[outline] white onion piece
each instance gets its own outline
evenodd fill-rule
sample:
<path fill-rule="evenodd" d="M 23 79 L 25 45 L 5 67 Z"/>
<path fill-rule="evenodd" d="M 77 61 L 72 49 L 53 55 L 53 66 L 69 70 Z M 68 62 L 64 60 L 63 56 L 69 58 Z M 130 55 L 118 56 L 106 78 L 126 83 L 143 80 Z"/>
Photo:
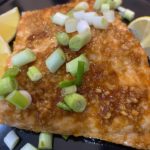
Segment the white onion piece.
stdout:
<path fill-rule="evenodd" d="M 115 21 L 115 12 L 112 10 L 108 11 L 103 12 L 104 17 L 108 20 L 107 21 L 111 23 Z"/>
<path fill-rule="evenodd" d="M 81 10 L 83 11 L 78 11 L 73 13 L 74 18 L 78 19 L 76 20 L 80 20 L 84 19 L 84 17 L 85 11 Z"/>
<path fill-rule="evenodd" d="M 89 4 L 86 2 L 82 2 L 78 3 L 75 7 L 74 10 L 88 10 L 89 8 Z"/>
<path fill-rule="evenodd" d="M 97 16 L 97 13 L 95 12 L 86 12 L 88 13 L 84 13 L 83 19 L 87 21 L 89 25 L 92 25 L 92 20 L 94 16 Z"/>
<path fill-rule="evenodd" d="M 107 29 L 107 28 L 109 24 L 107 20 L 102 16 L 95 16 L 93 19 L 93 25 L 95 28 L 102 29 Z"/>
<path fill-rule="evenodd" d="M 23 95 L 29 100 L 29 104 L 26 108 L 31 105 L 32 101 L 32 97 L 31 97 L 30 93 L 24 90 L 20 90 L 19 92 Z"/>
<path fill-rule="evenodd" d="M 110 5 L 106 3 L 105 5 L 105 3 L 101 5 L 101 12 L 105 12 L 110 10 Z"/>
<path fill-rule="evenodd" d="M 4 142 L 10 150 L 13 150 L 19 141 L 19 138 L 13 130 L 11 131 L 5 136 L 4 141 Z"/>
<path fill-rule="evenodd" d="M 80 20 L 82 21 L 79 21 L 77 25 L 77 29 L 78 33 L 82 33 L 86 31 L 90 30 L 90 26 L 89 25 L 85 20 Z"/>
<path fill-rule="evenodd" d="M 68 16 L 63 14 L 64 13 L 58 13 L 60 12 L 56 13 L 52 18 L 52 21 L 53 23 L 58 25 L 63 26 L 65 25 L 65 22 L 68 18 Z"/>
<path fill-rule="evenodd" d="M 77 31 L 77 20 L 74 18 L 70 18 L 66 20 L 65 25 L 65 31 L 68 33 L 72 33 L 76 31 Z"/>
<path fill-rule="evenodd" d="M 34 147 L 34 146 L 29 143 L 25 144 L 20 150 L 38 150 L 38 149 Z"/>

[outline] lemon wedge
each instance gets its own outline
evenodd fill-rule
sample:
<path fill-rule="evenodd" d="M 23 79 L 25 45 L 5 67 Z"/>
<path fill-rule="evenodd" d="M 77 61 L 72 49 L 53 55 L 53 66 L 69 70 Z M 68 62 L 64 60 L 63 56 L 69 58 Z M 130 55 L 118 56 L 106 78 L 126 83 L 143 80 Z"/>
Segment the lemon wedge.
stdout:
<path fill-rule="evenodd" d="M 146 16 L 144 17 L 140 17 L 131 22 L 128 27 L 133 33 L 138 40 L 139 38 L 139 40 L 141 43 L 141 45 L 145 50 L 148 56 L 150 56 L 150 16 Z"/>
<path fill-rule="evenodd" d="M 8 62 L 9 56 L 10 58 L 11 51 L 9 46 L 7 42 L 6 43 L 2 37 L 0 37 L 0 77 L 3 75 Z"/>
<path fill-rule="evenodd" d="M 17 28 L 20 18 L 20 16 L 19 11 L 17 7 L 14 8 L 1 15 L 0 16 L 0 34 L 6 42 L 10 42 L 13 38 L 15 35 Z"/>

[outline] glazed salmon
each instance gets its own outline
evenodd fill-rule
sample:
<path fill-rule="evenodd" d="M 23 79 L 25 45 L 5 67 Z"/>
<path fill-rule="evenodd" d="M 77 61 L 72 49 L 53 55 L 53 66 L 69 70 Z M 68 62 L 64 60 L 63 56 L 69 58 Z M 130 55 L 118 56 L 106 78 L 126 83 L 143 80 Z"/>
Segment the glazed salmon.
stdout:
<path fill-rule="evenodd" d="M 17 109 L 6 101 L 0 101 L 0 122 L 12 126 L 23 129 L 39 132 L 48 132 L 57 134 L 90 137 L 124 145 L 140 149 L 150 149 L 150 70 L 146 55 L 139 42 L 128 29 L 126 24 L 122 22 L 120 17 L 116 12 L 116 20 L 105 30 L 96 29 L 92 26 L 92 40 L 78 52 L 73 52 L 67 47 L 62 47 L 63 50 L 67 58 L 67 62 L 84 53 L 90 62 L 90 67 L 89 71 L 85 73 L 82 85 L 78 88 L 78 92 L 86 98 L 88 103 L 84 112 L 80 113 L 70 112 L 59 109 L 56 105 L 59 101 L 62 101 L 61 90 L 58 86 L 60 81 L 74 79 L 68 72 L 67 74 L 65 64 L 54 74 L 50 73 L 45 64 L 45 61 L 54 50 L 59 47 L 56 38 L 56 33 L 65 29 L 52 23 L 50 17 L 57 12 L 67 13 L 70 10 L 75 6 L 76 2 L 41 10 L 24 12 L 21 19 L 14 44 L 14 54 L 26 48 L 30 48 L 37 56 L 37 60 L 34 62 L 22 67 L 20 73 L 17 77 L 20 89 L 28 90 L 32 97 L 32 104 L 28 109 L 24 110 Z M 36 82 L 31 82 L 27 75 L 27 68 L 32 65 L 37 66 L 43 75 L 42 79 Z M 91 11 L 94 1 L 92 0 L 88 0 Z"/>

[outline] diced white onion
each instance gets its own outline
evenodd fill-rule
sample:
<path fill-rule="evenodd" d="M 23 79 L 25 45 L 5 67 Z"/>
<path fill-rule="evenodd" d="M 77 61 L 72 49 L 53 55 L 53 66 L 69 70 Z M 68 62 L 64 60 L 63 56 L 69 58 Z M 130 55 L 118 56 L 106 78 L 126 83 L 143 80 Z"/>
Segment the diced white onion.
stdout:
<path fill-rule="evenodd" d="M 74 10 L 88 10 L 89 8 L 89 4 L 86 2 L 82 2 L 78 3 L 75 7 Z"/>
<path fill-rule="evenodd" d="M 95 16 L 93 19 L 93 25 L 95 28 L 102 29 L 107 29 L 108 25 L 109 25 L 107 20 L 102 16 Z"/>
<path fill-rule="evenodd" d="M 78 33 L 82 33 L 86 31 L 90 30 L 90 26 L 89 25 L 85 20 L 80 20 L 82 21 L 79 21 L 77 25 L 77 29 Z"/>
<path fill-rule="evenodd" d="M 19 92 L 23 95 L 29 100 L 29 104 L 26 108 L 32 103 L 32 98 L 30 94 L 30 93 L 25 90 L 20 90 Z"/>
<path fill-rule="evenodd" d="M 67 33 L 71 33 L 76 31 L 77 29 L 77 20 L 74 18 L 68 18 L 65 23 L 65 30 Z"/>
<path fill-rule="evenodd" d="M 85 11 L 83 9 L 82 11 L 78 11 L 73 13 L 74 18 L 78 19 L 76 20 L 80 20 L 84 19 L 84 17 Z"/>
<path fill-rule="evenodd" d="M 60 12 L 56 13 L 52 18 L 52 21 L 53 23 L 58 25 L 63 26 L 65 25 L 65 22 L 68 18 L 68 16 L 63 14 L 64 13 L 58 13 Z"/>
<path fill-rule="evenodd" d="M 38 150 L 38 149 L 29 143 L 28 143 L 24 145 L 20 150 Z"/>
<path fill-rule="evenodd" d="M 108 11 L 103 12 L 104 17 L 108 20 L 107 21 L 111 23 L 115 21 L 115 12 L 112 10 Z"/>
<path fill-rule="evenodd" d="M 84 13 L 83 19 L 87 21 L 89 25 L 92 25 L 92 20 L 94 16 L 97 16 L 97 13 L 95 12 L 86 12 L 88 13 Z"/>
<path fill-rule="evenodd" d="M 4 141 L 4 142 L 10 150 L 13 150 L 19 141 L 19 138 L 13 130 L 11 131 L 5 136 Z"/>

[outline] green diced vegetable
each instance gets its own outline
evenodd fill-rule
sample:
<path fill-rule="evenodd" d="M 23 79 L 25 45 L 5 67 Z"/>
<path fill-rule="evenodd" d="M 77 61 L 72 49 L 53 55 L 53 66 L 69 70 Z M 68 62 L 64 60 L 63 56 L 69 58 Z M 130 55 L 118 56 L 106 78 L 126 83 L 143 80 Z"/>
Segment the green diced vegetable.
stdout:
<path fill-rule="evenodd" d="M 82 81 L 84 73 L 84 69 L 85 63 L 81 61 L 78 61 L 78 66 L 76 78 L 76 82 L 75 82 L 77 86 L 80 86 L 82 83 Z"/>
<path fill-rule="evenodd" d="M 84 33 L 80 33 L 76 35 L 71 38 L 69 44 L 69 48 L 73 51 L 78 51 L 82 48 L 88 43 L 90 42 L 91 38 L 91 33 L 89 32 L 82 32 Z"/>
<path fill-rule="evenodd" d="M 30 67 L 29 66 L 27 74 L 31 81 L 37 81 L 41 79 L 42 77 L 42 75 L 38 68 L 34 66 Z"/>
<path fill-rule="evenodd" d="M 52 149 L 53 135 L 48 133 L 40 133 L 39 137 L 39 141 L 38 148 L 40 149 L 44 149 L 51 150 Z"/>
<path fill-rule="evenodd" d="M 36 60 L 36 56 L 33 52 L 32 50 L 27 48 L 27 49 L 24 50 L 16 54 L 12 57 L 12 62 L 13 66 L 17 66 L 20 67 L 27 64 L 32 62 Z"/>
<path fill-rule="evenodd" d="M 65 46 L 67 46 L 69 43 L 69 37 L 67 33 L 63 32 L 58 32 L 60 33 L 57 33 L 56 37 L 59 44 Z"/>
<path fill-rule="evenodd" d="M 66 59 L 65 55 L 62 49 L 60 48 L 57 49 L 48 57 L 46 61 L 46 65 L 50 72 L 53 73 L 54 73 L 65 63 Z"/>
<path fill-rule="evenodd" d="M 4 73 L 3 78 L 6 77 L 15 77 L 19 74 L 20 70 L 17 66 L 13 66 L 13 67 L 6 69 L 8 70 Z"/>
<path fill-rule="evenodd" d="M 81 95 L 76 93 L 74 93 L 72 94 L 66 95 L 64 98 L 64 102 L 75 112 L 83 112 L 85 110 L 87 103 L 86 99 Z"/>
<path fill-rule="evenodd" d="M 74 85 L 75 83 L 75 81 L 73 80 L 65 80 L 63 81 L 62 81 L 59 83 L 59 87 L 62 88 L 68 87 Z"/>
<path fill-rule="evenodd" d="M 69 136 L 67 135 L 62 135 L 62 136 L 64 140 L 68 140 Z"/>
<path fill-rule="evenodd" d="M 58 104 L 57 102 L 57 107 L 66 111 L 71 111 L 71 109 L 63 102 L 59 102 Z"/>
<path fill-rule="evenodd" d="M 20 92 L 16 90 L 14 91 L 6 97 L 6 100 L 15 106 L 20 109 L 26 109 L 31 103 L 31 101 Z"/>
<path fill-rule="evenodd" d="M 89 70 L 89 62 L 87 58 L 84 54 L 81 54 L 80 56 L 74 59 L 66 64 L 66 71 L 70 73 L 72 74 L 70 75 L 76 76 L 78 67 L 78 61 L 83 61 L 85 64 L 84 68 L 84 72 L 85 72 Z"/>
<path fill-rule="evenodd" d="M 9 77 L 5 77 L 5 78 L 0 79 L 0 96 L 4 96 L 10 93 L 16 89 L 17 89 L 18 85 L 17 86 L 17 81 L 13 78 Z"/>
<path fill-rule="evenodd" d="M 29 143 L 28 143 L 24 145 L 20 150 L 38 150 L 38 149 Z"/>
<path fill-rule="evenodd" d="M 67 87 L 63 88 L 61 92 L 62 93 L 62 97 L 63 96 L 73 93 L 77 92 L 77 88 L 76 85 L 74 85 Z M 84 70 L 83 69 L 83 71 L 84 71 Z"/>
<path fill-rule="evenodd" d="M 135 12 L 129 9 L 125 9 L 125 11 L 121 12 L 120 11 L 121 16 L 129 21 L 132 21 L 133 20 L 135 16 Z"/>

